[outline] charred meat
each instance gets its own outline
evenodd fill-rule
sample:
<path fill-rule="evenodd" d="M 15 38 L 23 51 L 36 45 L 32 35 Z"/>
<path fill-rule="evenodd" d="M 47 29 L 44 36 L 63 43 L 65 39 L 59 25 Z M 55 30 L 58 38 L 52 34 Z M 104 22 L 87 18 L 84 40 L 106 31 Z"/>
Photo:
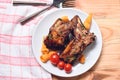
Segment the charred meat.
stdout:
<path fill-rule="evenodd" d="M 77 15 L 71 20 L 72 24 L 73 22 L 75 26 L 76 24 L 76 27 L 74 27 L 73 36 L 74 34 L 74 39 L 69 42 L 69 43 L 62 53 L 61 52 L 60 58 L 64 60 L 65 62 L 72 63 L 79 58 L 79 57 L 88 45 L 94 42 L 95 40 L 95 35 L 94 34 L 89 32 L 89 31 L 85 29 L 84 24 L 83 26 L 82 22 L 78 16 Z"/>
<path fill-rule="evenodd" d="M 62 19 L 58 18 L 49 30 L 49 32 L 47 36 L 44 41 L 45 45 L 50 49 L 55 50 L 59 50 L 61 52 L 60 57 L 63 60 L 68 63 L 69 63 L 73 64 L 75 60 L 76 61 L 79 58 L 88 45 L 89 45 L 95 41 L 95 37 L 94 33 L 89 32 L 84 26 L 81 20 L 78 15 L 77 15 L 73 17 L 70 21 L 66 22 L 65 23 Z"/>
<path fill-rule="evenodd" d="M 69 35 L 71 31 L 73 26 L 71 22 L 65 22 L 61 19 L 59 19 L 61 18 L 57 19 L 50 29 L 48 35 L 45 39 L 44 42 L 46 46 L 50 49 L 58 50 L 62 50 L 66 47 L 65 46 L 69 41 Z"/>

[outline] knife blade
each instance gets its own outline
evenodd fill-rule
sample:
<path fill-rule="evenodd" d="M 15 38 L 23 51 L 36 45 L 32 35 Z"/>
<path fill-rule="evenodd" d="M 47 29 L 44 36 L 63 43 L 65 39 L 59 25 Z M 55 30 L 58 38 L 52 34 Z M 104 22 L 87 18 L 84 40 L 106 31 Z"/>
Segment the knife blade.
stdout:
<path fill-rule="evenodd" d="M 27 1 L 23 0 L 25 1 L 21 0 L 13 0 L 13 4 L 17 4 L 30 5 L 37 5 L 48 6 L 52 4 L 52 1 L 52 0 L 51 1 L 51 2 L 47 2 L 49 3 L 45 2 L 35 1 L 29 1 L 25 0 Z"/>

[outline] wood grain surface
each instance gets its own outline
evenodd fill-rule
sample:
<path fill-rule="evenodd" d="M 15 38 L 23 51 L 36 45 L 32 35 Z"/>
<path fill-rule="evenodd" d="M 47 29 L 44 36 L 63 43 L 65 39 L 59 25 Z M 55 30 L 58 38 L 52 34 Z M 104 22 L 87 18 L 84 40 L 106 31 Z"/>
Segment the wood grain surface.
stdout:
<path fill-rule="evenodd" d="M 80 9 L 87 13 L 93 13 L 93 17 L 99 26 L 100 29 L 102 33 L 103 42 L 103 46 L 100 58 L 99 59 L 97 62 L 90 70 L 83 74 L 75 77 L 69 78 L 65 78 L 59 77 L 52 75 L 53 79 L 54 80 L 120 80 L 120 0 L 76 0 L 76 7 L 74 8 Z"/>

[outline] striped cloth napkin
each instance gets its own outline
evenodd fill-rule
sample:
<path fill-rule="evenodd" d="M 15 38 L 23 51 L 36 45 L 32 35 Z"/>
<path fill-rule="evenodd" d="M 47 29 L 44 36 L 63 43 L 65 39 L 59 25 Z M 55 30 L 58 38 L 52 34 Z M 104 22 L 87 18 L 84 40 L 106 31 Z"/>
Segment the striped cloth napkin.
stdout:
<path fill-rule="evenodd" d="M 44 70 L 38 63 L 33 55 L 31 45 L 31 41 L 32 37 L 31 37 L 33 30 L 36 26 L 35 26 L 39 21 L 45 14 L 41 15 L 38 16 L 24 25 L 21 25 L 19 22 L 20 19 L 32 13 L 32 12 L 36 12 L 36 11 L 44 8 L 47 6 L 34 6 L 28 5 L 22 6 L 24 5 L 15 6 L 12 4 L 12 0 L 0 0 L 0 80 L 52 80 L 51 74 Z M 51 0 L 37 0 L 38 1 L 43 1 L 47 2 L 48 1 L 50 4 Z"/>

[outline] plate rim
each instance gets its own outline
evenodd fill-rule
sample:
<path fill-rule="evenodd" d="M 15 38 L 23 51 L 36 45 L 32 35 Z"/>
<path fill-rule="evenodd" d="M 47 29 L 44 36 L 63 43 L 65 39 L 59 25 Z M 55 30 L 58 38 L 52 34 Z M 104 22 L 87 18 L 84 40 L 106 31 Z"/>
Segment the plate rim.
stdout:
<path fill-rule="evenodd" d="M 37 59 L 35 53 L 34 48 L 33 50 L 33 45 L 34 41 L 33 43 L 34 39 L 35 38 L 33 38 L 35 34 L 35 32 L 39 26 L 38 26 L 43 19 L 49 15 L 57 11 L 66 10 L 72 10 L 76 11 L 80 13 L 82 13 L 87 16 L 89 15 L 83 11 L 79 9 L 71 8 L 63 8 L 55 10 L 54 10 L 50 12 L 41 19 L 36 26 L 37 26 L 34 30 L 32 36 L 32 48 L 33 54 L 36 60 L 44 70 L 54 75 L 62 77 L 72 77 L 76 76 L 81 75 L 86 72 L 94 66 L 99 59 L 102 51 L 102 45 L 103 47 L 102 41 L 103 43 L 102 39 L 102 35 L 100 30 L 99 27 L 94 19 L 93 19 L 95 23 L 96 26 L 97 24 L 97 27 L 96 27 L 99 31 L 99 35 L 101 38 L 100 42 L 101 41 L 99 52 L 99 56 L 97 56 L 96 60 L 94 62 L 94 64 L 93 64 L 87 69 L 80 74 L 70 75 L 65 76 L 57 75 L 47 70 L 45 70 L 47 69 L 43 67 Z"/>

